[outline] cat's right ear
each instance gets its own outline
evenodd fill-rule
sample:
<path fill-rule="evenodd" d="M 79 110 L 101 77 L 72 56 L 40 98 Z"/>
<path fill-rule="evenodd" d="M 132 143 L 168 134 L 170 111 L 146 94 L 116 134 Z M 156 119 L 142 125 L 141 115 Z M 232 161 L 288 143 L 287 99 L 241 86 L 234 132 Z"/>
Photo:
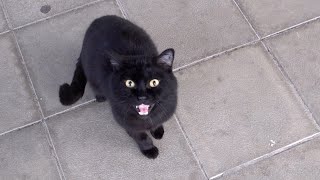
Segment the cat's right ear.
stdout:
<path fill-rule="evenodd" d="M 109 61 L 114 70 L 118 70 L 120 66 L 121 59 L 120 55 L 119 55 L 116 53 L 112 51 L 105 51 L 105 56 Z"/>

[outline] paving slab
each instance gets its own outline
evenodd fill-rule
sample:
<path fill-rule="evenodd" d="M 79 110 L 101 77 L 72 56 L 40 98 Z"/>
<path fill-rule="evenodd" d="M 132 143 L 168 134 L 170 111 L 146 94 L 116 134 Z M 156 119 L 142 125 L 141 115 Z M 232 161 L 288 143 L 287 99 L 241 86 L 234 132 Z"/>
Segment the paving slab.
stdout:
<path fill-rule="evenodd" d="M 31 89 L 22 65 L 20 56 L 16 47 L 13 36 L 9 33 L 4 35 L 0 36 L 0 47 L 1 51 L 0 56 L 0 87 L 1 85 L 0 92 L 0 116 L 1 114 L 0 123 L 0 133 L 4 132 L 9 130 L 32 122 L 40 119 L 41 117 L 37 106 Z"/>
<path fill-rule="evenodd" d="M 42 179 L 55 180 L 59 179 L 59 175 L 55 161 L 54 157 L 52 157 L 48 142 L 46 138 L 45 132 L 40 124 L 36 124 L 15 132 L 6 134 L 0 137 L 0 179 L 6 180 L 9 179 Z"/>
<path fill-rule="evenodd" d="M 179 83 L 179 105 L 177 111 L 177 115 L 192 143 L 198 156 L 209 176 L 213 176 L 235 166 L 250 160 L 300 139 L 317 131 L 312 121 L 307 117 L 301 104 L 296 101 L 295 97 L 291 92 L 282 79 L 278 70 L 267 53 L 260 44 L 256 44 L 204 62 L 178 72 L 177 75 Z"/>
<path fill-rule="evenodd" d="M 198 166 L 176 122 L 172 119 L 164 125 L 165 131 L 164 138 L 160 140 L 154 140 L 155 145 L 159 148 L 160 153 L 157 159 L 153 160 L 147 158 L 143 156 L 134 142 L 116 122 L 112 116 L 110 108 L 107 103 L 95 103 L 80 109 L 51 118 L 47 122 L 55 146 L 67 179 L 149 179 L 205 179 Z"/>
<path fill-rule="evenodd" d="M 67 108 L 66 106 L 62 106 L 59 101 L 58 92 L 59 86 L 65 82 L 71 82 L 76 63 L 80 53 L 85 31 L 93 20 L 98 17 L 109 14 L 113 14 L 120 15 L 120 11 L 114 1 L 104 1 L 89 7 L 71 12 L 65 15 L 18 30 L 17 33 L 18 42 L 20 43 L 22 52 L 24 56 L 37 92 L 40 98 L 40 102 L 44 110 L 45 115 L 49 115 Z M 84 96 L 77 104 L 94 98 L 88 85 Z"/>
<path fill-rule="evenodd" d="M 202 0 L 198 1 L 186 0 L 164 0 L 160 1 L 154 0 L 120 0 L 124 8 L 128 15 L 129 19 L 141 26 L 151 35 L 158 47 L 159 52 L 171 46 L 176 50 L 176 58 L 174 66 L 179 67 L 205 57 L 244 43 L 254 40 L 256 38 L 237 8 L 233 4 L 232 0 Z"/>
<path fill-rule="evenodd" d="M 7 24 L 5 18 L 2 7 L 2 5 L 0 2 L 0 33 L 6 30 L 8 30 Z"/>
<path fill-rule="evenodd" d="M 248 180 L 289 180 L 300 180 L 304 179 L 309 180 L 318 180 L 320 176 L 320 170 L 319 172 L 320 162 L 320 138 L 316 139 L 296 147 L 277 155 L 245 168 L 238 172 L 226 176 L 220 179 L 233 180 L 245 179 Z"/>
<path fill-rule="evenodd" d="M 240 5 L 242 10 L 248 15 L 249 21 L 253 24 L 254 28 L 258 31 L 259 35 L 264 36 L 278 31 L 297 24 L 315 17 L 320 16 L 320 1 L 316 0 L 263 0 L 237 0 Z"/>
<path fill-rule="evenodd" d="M 320 124 L 320 50 L 319 52 L 320 40 L 319 34 L 320 32 L 320 20 L 315 22 L 307 25 L 284 34 L 268 40 L 267 43 L 270 46 L 271 50 L 279 60 L 285 71 L 286 71 L 298 90 L 318 121 L 318 124 Z"/>
<path fill-rule="evenodd" d="M 96 0 L 40 0 L 3 0 L 9 16 L 10 22 L 14 28 L 28 23 L 33 22 L 42 18 L 45 18 L 70 9 L 95 1 Z"/>

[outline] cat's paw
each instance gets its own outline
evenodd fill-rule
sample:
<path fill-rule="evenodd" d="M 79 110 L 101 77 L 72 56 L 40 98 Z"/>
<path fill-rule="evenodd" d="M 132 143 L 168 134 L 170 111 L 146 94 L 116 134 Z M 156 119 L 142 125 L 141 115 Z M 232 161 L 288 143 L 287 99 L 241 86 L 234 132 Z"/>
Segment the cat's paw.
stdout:
<path fill-rule="evenodd" d="M 106 101 L 106 97 L 98 95 L 94 96 L 96 97 L 96 101 L 98 102 L 102 102 Z"/>
<path fill-rule="evenodd" d="M 66 105 L 70 105 L 76 102 L 80 97 L 77 97 L 73 94 L 71 86 L 69 84 L 65 83 L 66 84 L 61 85 L 59 91 L 59 96 L 61 104 Z"/>
<path fill-rule="evenodd" d="M 159 153 L 159 151 L 157 147 L 155 146 L 150 149 L 146 150 L 141 150 L 141 151 L 144 155 L 150 159 L 154 159 L 157 158 L 157 157 Z"/>
<path fill-rule="evenodd" d="M 150 131 L 151 135 L 156 139 L 162 139 L 162 138 L 164 134 L 164 130 L 163 126 L 158 127 L 155 131 Z"/>

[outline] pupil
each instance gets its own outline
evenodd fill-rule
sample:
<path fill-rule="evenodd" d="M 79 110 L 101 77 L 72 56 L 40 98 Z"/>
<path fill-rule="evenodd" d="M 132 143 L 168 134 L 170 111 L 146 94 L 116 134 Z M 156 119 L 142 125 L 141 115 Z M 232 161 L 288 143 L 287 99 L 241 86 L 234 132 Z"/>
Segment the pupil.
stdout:
<path fill-rule="evenodd" d="M 153 81 L 153 85 L 155 86 L 156 85 L 156 81 Z"/>

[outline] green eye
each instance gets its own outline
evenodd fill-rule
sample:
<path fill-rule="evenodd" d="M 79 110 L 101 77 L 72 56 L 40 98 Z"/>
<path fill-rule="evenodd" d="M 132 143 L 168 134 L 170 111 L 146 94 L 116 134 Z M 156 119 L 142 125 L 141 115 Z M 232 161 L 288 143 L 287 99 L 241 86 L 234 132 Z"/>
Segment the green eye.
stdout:
<path fill-rule="evenodd" d="M 135 87 L 135 83 L 131 80 L 127 80 L 126 79 L 125 84 L 128 88 L 132 88 Z"/>
<path fill-rule="evenodd" d="M 159 84 L 159 80 L 155 79 L 151 80 L 149 83 L 150 87 L 157 87 Z"/>

